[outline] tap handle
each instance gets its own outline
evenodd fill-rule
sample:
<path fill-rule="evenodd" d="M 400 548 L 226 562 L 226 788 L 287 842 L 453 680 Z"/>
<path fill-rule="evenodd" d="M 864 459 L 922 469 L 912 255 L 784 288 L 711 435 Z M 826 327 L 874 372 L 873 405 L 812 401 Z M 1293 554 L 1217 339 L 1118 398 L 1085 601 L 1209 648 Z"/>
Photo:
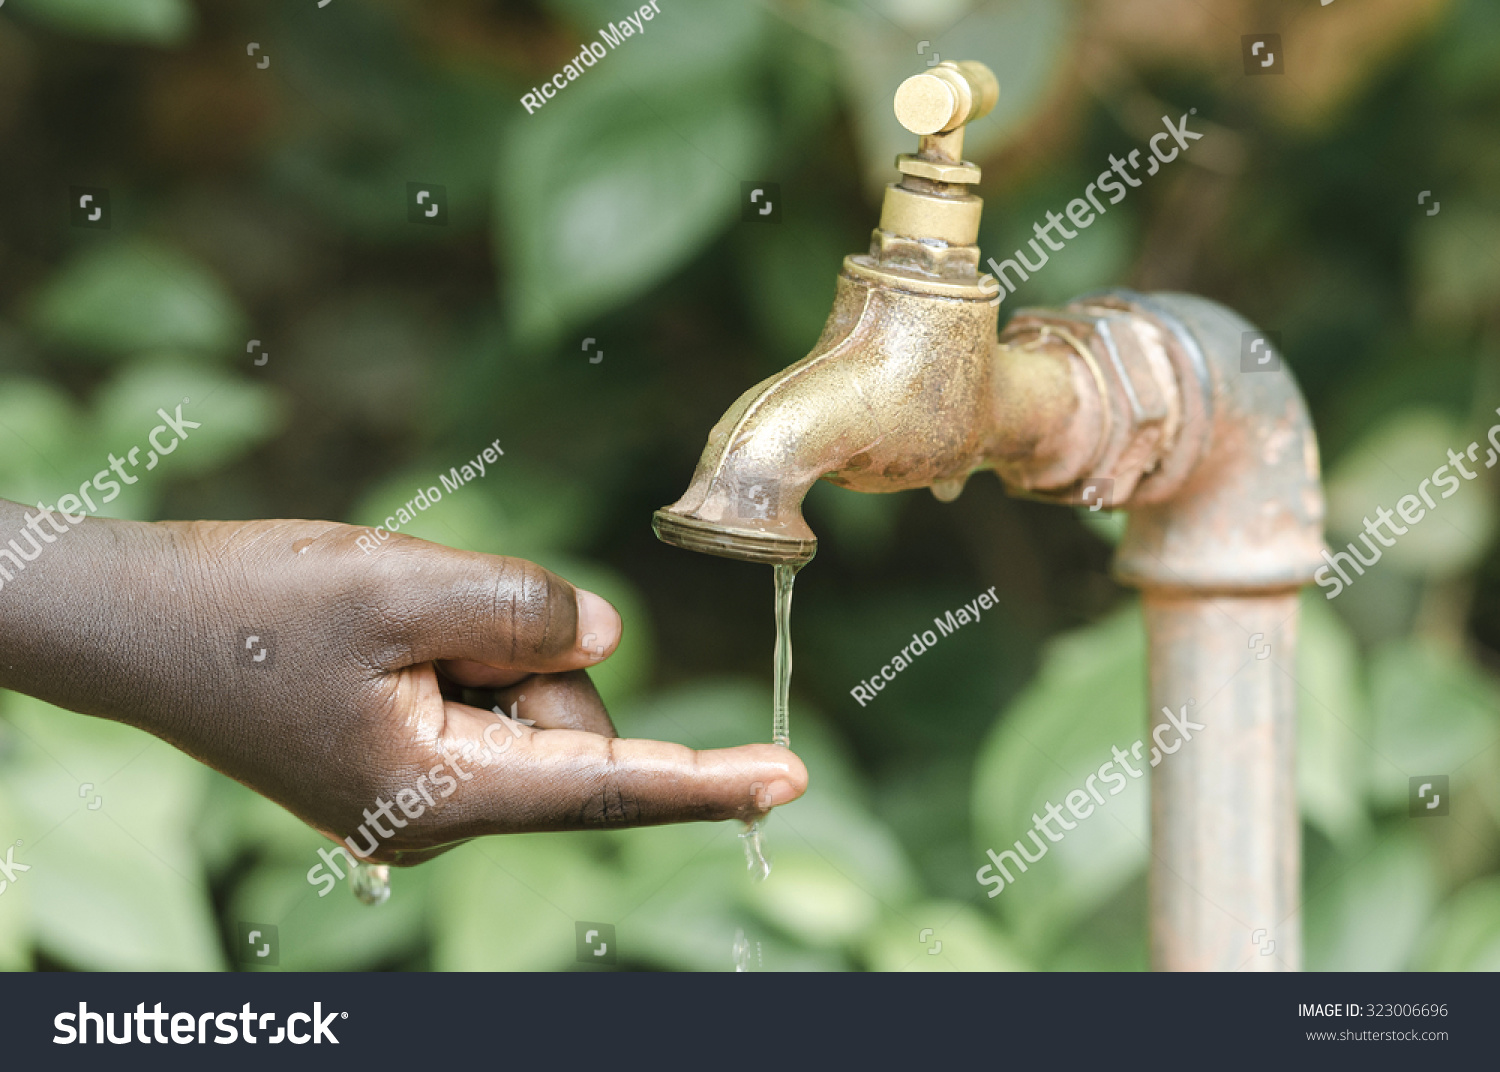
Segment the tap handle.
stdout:
<path fill-rule="evenodd" d="M 945 62 L 905 80 L 896 91 L 894 105 L 896 117 L 907 130 L 923 136 L 947 134 L 989 113 L 998 99 L 1000 85 L 988 66 L 975 61 Z"/>

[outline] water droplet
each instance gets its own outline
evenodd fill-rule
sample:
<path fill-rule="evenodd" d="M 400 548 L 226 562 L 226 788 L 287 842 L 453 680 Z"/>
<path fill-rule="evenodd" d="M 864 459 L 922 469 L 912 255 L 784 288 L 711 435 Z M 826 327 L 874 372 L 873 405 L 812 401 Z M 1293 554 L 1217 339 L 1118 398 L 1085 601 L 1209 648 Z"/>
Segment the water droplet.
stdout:
<path fill-rule="evenodd" d="M 744 846 L 748 869 L 756 880 L 762 881 L 768 877 L 771 871 L 771 864 L 765 855 L 762 837 L 764 820 L 762 819 L 751 824 L 739 835 Z"/>
<path fill-rule="evenodd" d="M 948 479 L 934 481 L 931 486 L 931 491 L 935 498 L 944 503 L 951 502 L 957 499 L 963 490 L 967 479 L 967 473 L 965 475 Z"/>
<path fill-rule="evenodd" d="M 736 972 L 744 972 L 749 970 L 750 954 L 750 944 L 742 928 L 736 931 L 733 947 L 733 954 Z"/>
<path fill-rule="evenodd" d="M 355 895 L 361 903 L 373 906 L 384 902 L 390 897 L 389 865 L 359 863 L 351 874 L 350 883 Z"/>

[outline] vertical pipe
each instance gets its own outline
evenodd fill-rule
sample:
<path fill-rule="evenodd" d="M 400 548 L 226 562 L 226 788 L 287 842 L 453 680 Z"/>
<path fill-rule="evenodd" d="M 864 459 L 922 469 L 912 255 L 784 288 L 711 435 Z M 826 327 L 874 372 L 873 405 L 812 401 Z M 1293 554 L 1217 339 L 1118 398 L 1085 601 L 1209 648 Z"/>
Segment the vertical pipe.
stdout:
<path fill-rule="evenodd" d="M 1153 965 L 1160 970 L 1297 970 L 1301 967 L 1300 836 L 1295 770 L 1298 592 L 1321 568 L 1323 503 L 1316 437 L 1290 370 L 1259 371 L 1240 357 L 1255 328 L 1223 306 L 1187 295 L 1124 295 L 1130 306 L 1156 322 L 1173 345 L 1174 365 L 1184 400 L 1202 391 L 1198 420 L 1208 423 L 1204 446 L 1181 485 L 1157 497 L 1144 480 L 1114 564 L 1117 578 L 1142 589 L 1150 652 L 1151 723 L 1169 748 L 1178 738 L 1173 721 L 1203 726 L 1152 771 L 1151 945 Z M 1168 456 L 1162 469 L 1182 472 L 1183 464 Z"/>
<path fill-rule="evenodd" d="M 1151 953 L 1154 970 L 1296 971 L 1301 966 L 1300 887 L 1300 833 L 1295 790 L 1295 660 L 1298 607 L 1296 590 L 1268 594 L 1211 596 L 1147 589 L 1143 600 L 1149 638 L 1153 741 L 1165 751 L 1152 774 Z"/>

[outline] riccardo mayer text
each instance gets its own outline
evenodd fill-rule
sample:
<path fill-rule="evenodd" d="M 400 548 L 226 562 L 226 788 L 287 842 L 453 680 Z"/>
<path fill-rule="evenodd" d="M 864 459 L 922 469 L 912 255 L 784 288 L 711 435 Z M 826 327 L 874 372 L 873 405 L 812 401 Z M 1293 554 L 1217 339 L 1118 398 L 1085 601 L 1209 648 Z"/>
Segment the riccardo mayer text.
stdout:
<path fill-rule="evenodd" d="M 436 484 L 418 490 L 415 495 L 384 520 L 384 525 L 365 530 L 365 534 L 357 538 L 356 543 L 367 555 L 373 552 L 403 526 L 411 523 L 422 512 L 441 501 L 444 491 L 453 492 L 486 474 L 486 464 L 494 464 L 504 453 L 497 439 L 469 462 L 450 468 L 448 476 L 440 474 L 441 491 Z"/>
<path fill-rule="evenodd" d="M 562 70 L 521 97 L 521 101 L 529 114 L 534 113 L 580 76 L 584 70 L 592 67 L 608 55 L 603 42 L 612 50 L 618 47 L 625 38 L 644 33 L 646 23 L 660 13 L 659 0 L 652 0 L 619 22 L 612 22 L 598 32 L 599 40 L 586 43 L 578 55 L 565 64 Z"/>
<path fill-rule="evenodd" d="M 916 658 L 937 643 L 940 635 L 946 638 L 962 626 L 980 620 L 981 610 L 990 610 L 997 602 L 995 595 L 996 586 L 992 586 L 970 603 L 933 619 L 937 632 L 929 629 L 920 634 L 914 633 L 910 642 L 871 678 L 851 688 L 851 696 L 863 707 Z"/>

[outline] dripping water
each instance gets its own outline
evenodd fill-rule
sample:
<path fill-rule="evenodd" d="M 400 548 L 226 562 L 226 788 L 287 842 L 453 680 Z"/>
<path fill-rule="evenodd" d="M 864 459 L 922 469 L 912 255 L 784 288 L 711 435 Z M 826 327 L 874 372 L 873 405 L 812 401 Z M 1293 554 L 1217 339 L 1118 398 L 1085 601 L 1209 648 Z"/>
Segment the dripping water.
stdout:
<path fill-rule="evenodd" d="M 385 902 L 390 896 L 389 866 L 361 862 L 356 865 L 351 874 L 350 883 L 354 894 L 361 903 L 373 906 Z"/>
<path fill-rule="evenodd" d="M 773 660 L 773 743 L 789 749 L 789 687 L 792 664 L 790 628 L 790 612 L 794 578 L 802 564 L 779 564 L 774 567 L 776 641 Z M 765 854 L 763 837 L 765 817 L 751 823 L 740 836 L 744 846 L 748 869 L 757 880 L 764 880 L 770 873 L 771 865 Z"/>

